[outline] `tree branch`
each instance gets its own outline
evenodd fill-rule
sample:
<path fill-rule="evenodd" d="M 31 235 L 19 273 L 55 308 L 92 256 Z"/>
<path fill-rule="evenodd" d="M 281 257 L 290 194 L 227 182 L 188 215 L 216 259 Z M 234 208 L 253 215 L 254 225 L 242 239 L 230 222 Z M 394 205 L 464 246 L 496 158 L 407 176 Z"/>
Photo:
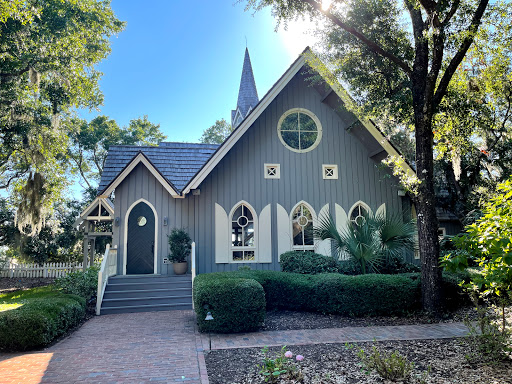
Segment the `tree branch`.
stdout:
<path fill-rule="evenodd" d="M 449 23 L 451 19 L 457 11 L 460 4 L 460 0 L 454 0 L 454 1 L 450 10 L 441 23 L 444 28 L 448 23 Z"/>
<path fill-rule="evenodd" d="M 474 40 L 475 34 L 480 26 L 481 20 L 489 2 L 489 0 L 481 0 L 476 10 L 470 25 L 467 30 L 467 35 L 461 44 L 459 49 L 450 62 L 443 75 L 435 93 L 433 100 L 433 108 L 437 107 L 445 94 L 450 81 L 457 68 L 462 61 Z"/>
<path fill-rule="evenodd" d="M 5 78 L 14 77 L 22 75 L 24 73 L 28 72 L 30 68 L 30 65 L 27 65 L 26 67 L 18 71 L 10 73 L 2 72 L 0 72 L 0 77 Z"/>
<path fill-rule="evenodd" d="M 372 41 L 365 36 L 354 28 L 348 25 L 342 21 L 328 10 L 323 10 L 320 3 L 314 0 L 303 0 L 304 2 L 309 4 L 312 8 L 319 12 L 329 19 L 335 24 L 341 28 L 355 37 L 363 43 L 371 50 L 379 55 L 388 59 L 392 62 L 398 66 L 410 77 L 412 74 L 412 70 L 407 63 L 391 53 L 385 50 L 380 46 L 376 43 Z"/>

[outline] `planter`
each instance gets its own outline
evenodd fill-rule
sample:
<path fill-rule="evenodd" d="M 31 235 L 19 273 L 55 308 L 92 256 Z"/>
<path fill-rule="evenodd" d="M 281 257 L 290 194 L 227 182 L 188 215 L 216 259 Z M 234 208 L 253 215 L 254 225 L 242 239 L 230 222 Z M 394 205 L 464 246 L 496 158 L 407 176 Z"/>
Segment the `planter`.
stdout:
<path fill-rule="evenodd" d="M 186 273 L 188 268 L 187 267 L 187 262 L 185 261 L 186 262 L 174 263 L 173 264 L 174 273 L 177 275 L 181 275 Z"/>

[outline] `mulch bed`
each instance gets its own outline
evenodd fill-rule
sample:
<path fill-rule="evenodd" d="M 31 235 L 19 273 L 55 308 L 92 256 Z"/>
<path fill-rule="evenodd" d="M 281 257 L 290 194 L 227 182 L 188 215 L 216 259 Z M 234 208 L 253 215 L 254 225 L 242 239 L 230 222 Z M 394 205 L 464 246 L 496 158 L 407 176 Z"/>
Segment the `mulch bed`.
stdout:
<path fill-rule="evenodd" d="M 491 367 L 480 363 L 469 364 L 465 357 L 470 348 L 463 339 L 447 339 L 439 340 L 392 341 L 352 344 L 325 344 L 298 346 L 292 346 L 288 348 L 294 355 L 301 354 L 305 358 L 300 364 L 300 373 L 293 378 L 284 378 L 276 382 L 281 383 L 336 384 L 345 383 L 355 384 L 380 383 L 389 383 L 373 372 L 367 372 L 362 366 L 357 353 L 361 348 L 369 352 L 374 344 L 382 351 L 397 351 L 415 364 L 412 377 L 402 383 L 446 384 L 451 383 L 484 384 L 499 384 L 512 383 L 512 361 L 503 362 Z M 260 348 L 215 350 L 206 354 L 206 363 L 210 384 L 247 384 L 266 383 L 257 366 L 262 363 L 262 353 Z M 277 354 L 281 348 L 273 347 L 269 349 L 271 355 Z M 420 380 L 430 365 L 430 372 L 424 381 Z"/>
<path fill-rule="evenodd" d="M 338 315 L 326 315 L 319 313 L 291 311 L 282 310 L 268 311 L 266 315 L 265 323 L 262 330 L 269 331 L 283 330 L 316 329 L 350 327 L 379 326 L 425 324 L 443 322 L 458 322 L 463 321 L 467 318 L 472 320 L 476 318 L 477 313 L 473 307 L 465 307 L 451 313 L 448 313 L 440 319 L 435 319 L 421 312 L 416 312 L 406 316 L 384 316 L 362 317 L 357 318 Z"/>
<path fill-rule="evenodd" d="M 55 278 L 16 278 L 0 277 L 0 294 L 10 293 L 17 290 L 24 289 L 46 286 L 52 284 L 55 280 Z"/>

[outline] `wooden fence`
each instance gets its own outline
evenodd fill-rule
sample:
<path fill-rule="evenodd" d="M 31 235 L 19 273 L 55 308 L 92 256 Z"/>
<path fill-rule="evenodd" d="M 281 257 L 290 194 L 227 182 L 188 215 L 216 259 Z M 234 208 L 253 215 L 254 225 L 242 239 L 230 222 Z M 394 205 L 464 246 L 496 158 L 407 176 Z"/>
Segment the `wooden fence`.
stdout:
<path fill-rule="evenodd" d="M 45 263 L 41 265 L 36 263 L 28 264 L 18 264 L 10 263 L 0 270 L 0 277 L 15 278 L 25 277 L 40 278 L 55 278 L 64 276 L 73 271 L 81 270 L 83 265 L 82 263 Z"/>

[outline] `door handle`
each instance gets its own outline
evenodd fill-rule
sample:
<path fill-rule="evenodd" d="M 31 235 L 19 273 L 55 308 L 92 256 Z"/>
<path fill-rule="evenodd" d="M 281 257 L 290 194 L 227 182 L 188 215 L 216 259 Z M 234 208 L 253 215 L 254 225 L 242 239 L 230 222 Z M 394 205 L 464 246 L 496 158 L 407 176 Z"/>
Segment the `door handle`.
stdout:
<path fill-rule="evenodd" d="M 151 252 L 154 253 L 154 242 L 152 242 L 151 247 Z"/>

